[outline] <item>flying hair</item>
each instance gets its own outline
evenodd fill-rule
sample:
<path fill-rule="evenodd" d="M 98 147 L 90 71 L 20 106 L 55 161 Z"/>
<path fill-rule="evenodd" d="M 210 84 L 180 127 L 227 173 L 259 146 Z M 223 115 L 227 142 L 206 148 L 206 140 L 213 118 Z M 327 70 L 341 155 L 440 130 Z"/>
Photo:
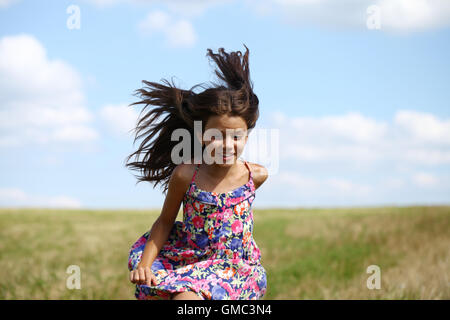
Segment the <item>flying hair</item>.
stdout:
<path fill-rule="evenodd" d="M 131 107 L 138 105 L 144 105 L 139 114 L 135 131 L 134 145 L 138 139 L 142 139 L 137 150 L 127 156 L 125 166 L 140 173 L 135 176 L 139 182 L 146 181 L 153 183 L 153 189 L 160 183 L 164 188 L 163 193 L 167 192 L 169 179 L 176 165 L 171 159 L 171 153 L 174 146 L 180 142 L 171 140 L 172 132 L 179 128 L 188 129 L 191 139 L 191 154 L 194 154 L 195 135 L 194 130 L 194 121 L 201 121 L 203 133 L 209 117 L 217 115 L 241 116 L 246 123 L 248 130 L 253 129 L 259 116 L 259 101 L 253 90 L 253 84 L 250 79 L 249 58 L 249 49 L 244 45 L 246 49 L 245 55 L 239 51 L 227 53 L 223 48 L 218 48 L 218 54 L 207 48 L 206 56 L 213 60 L 216 66 L 215 73 L 219 81 L 217 83 L 211 82 L 209 86 L 205 86 L 204 83 L 195 85 L 188 90 L 178 89 L 174 83 L 162 78 L 161 83 L 143 80 L 144 87 L 136 90 L 134 95 L 141 99 L 129 105 Z M 198 93 L 193 91 L 199 86 L 204 90 Z"/>

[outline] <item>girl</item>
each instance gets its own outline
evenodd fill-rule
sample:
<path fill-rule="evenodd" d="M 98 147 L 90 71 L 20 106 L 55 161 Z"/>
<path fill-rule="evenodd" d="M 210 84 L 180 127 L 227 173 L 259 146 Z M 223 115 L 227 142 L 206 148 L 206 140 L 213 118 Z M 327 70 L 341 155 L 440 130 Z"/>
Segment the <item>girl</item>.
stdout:
<path fill-rule="evenodd" d="M 250 163 L 239 158 L 248 138 L 248 132 L 255 127 L 258 116 L 258 100 L 249 77 L 248 48 L 244 45 L 246 50 L 243 57 L 241 51 L 226 53 L 222 47 L 216 55 L 209 48 L 207 56 L 211 57 L 220 69 L 214 72 L 224 84 L 214 84 L 200 93 L 189 90 L 180 90 L 165 80 L 166 85 L 145 81 L 147 88 L 137 90 L 142 100 L 133 104 L 145 104 L 144 109 L 150 105 L 156 106 L 138 121 L 135 140 L 146 135 L 138 150 L 127 158 L 135 156 L 137 161 L 125 164 L 144 173 L 137 180 L 164 184 L 166 198 L 160 215 L 151 228 L 132 245 L 128 262 L 131 282 L 136 284 L 136 299 L 261 299 L 266 291 L 266 272 L 261 263 L 260 251 L 253 238 L 253 218 L 252 203 L 255 197 L 255 190 L 268 178 L 267 169 L 260 165 Z M 210 164 L 202 162 L 195 164 L 192 157 L 187 154 L 189 161 L 176 165 L 173 160 L 173 147 L 180 142 L 171 140 L 172 131 L 181 128 L 190 132 L 192 152 L 195 143 L 201 143 L 202 156 L 205 150 L 212 150 L 211 155 L 216 161 Z M 213 129 L 226 134 L 209 140 L 194 133 L 194 122 L 201 121 L 202 132 Z M 183 221 L 175 221 L 181 204 L 183 202 Z M 144 154 L 143 160 L 139 160 L 139 154 Z M 163 115 L 161 122 L 155 120 Z"/>

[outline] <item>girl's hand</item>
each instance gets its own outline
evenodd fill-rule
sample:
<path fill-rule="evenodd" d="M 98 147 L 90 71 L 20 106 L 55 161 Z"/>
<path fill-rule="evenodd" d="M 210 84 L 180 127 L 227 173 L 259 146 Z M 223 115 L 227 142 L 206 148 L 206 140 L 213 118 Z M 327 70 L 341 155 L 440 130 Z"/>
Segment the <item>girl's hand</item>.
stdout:
<path fill-rule="evenodd" d="M 147 284 L 145 285 L 151 286 L 152 284 L 157 285 L 157 280 L 155 276 L 152 272 L 149 266 L 144 267 L 139 265 L 136 269 L 131 271 L 130 274 L 130 281 L 133 283 L 140 285 Z"/>

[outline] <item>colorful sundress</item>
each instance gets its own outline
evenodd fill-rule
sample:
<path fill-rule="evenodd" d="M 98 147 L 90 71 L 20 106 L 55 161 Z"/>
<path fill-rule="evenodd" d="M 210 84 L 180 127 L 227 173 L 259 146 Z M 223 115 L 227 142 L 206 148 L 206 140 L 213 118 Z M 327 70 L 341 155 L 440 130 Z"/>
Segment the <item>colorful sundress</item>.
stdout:
<path fill-rule="evenodd" d="M 152 264 L 151 269 L 158 281 L 158 285 L 136 285 L 135 295 L 137 299 L 170 299 L 172 294 L 176 292 L 192 291 L 203 299 L 222 300 L 226 299 L 239 300 L 250 300 L 261 299 L 265 294 L 267 287 L 266 272 L 261 263 L 261 255 L 260 250 L 253 238 L 253 218 L 252 203 L 255 197 L 255 188 L 251 172 L 248 163 L 244 161 L 249 173 L 249 179 L 246 184 L 226 193 L 209 192 L 199 189 L 194 180 L 199 168 L 198 164 L 192 178 L 190 185 L 183 198 L 183 221 L 175 221 L 168 238 Z M 129 254 L 128 269 L 133 270 L 138 267 L 150 231 L 146 231 L 132 246 Z"/>

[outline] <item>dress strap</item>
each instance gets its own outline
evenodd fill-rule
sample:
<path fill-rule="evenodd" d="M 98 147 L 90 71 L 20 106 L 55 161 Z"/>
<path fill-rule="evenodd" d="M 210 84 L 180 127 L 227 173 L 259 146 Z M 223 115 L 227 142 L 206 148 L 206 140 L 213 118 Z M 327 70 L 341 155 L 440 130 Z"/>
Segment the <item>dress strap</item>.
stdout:
<path fill-rule="evenodd" d="M 191 180 L 191 183 L 195 181 L 194 180 L 199 168 L 199 164 L 197 164 L 196 167 L 196 169 Z"/>
<path fill-rule="evenodd" d="M 252 179 L 252 172 L 249 165 L 248 164 L 246 160 L 244 160 L 244 162 L 246 166 L 249 171 L 249 174 Z"/>
<path fill-rule="evenodd" d="M 254 191 L 255 193 L 256 188 L 255 190 L 255 185 L 253 179 L 252 172 L 248 163 L 244 159 L 244 162 L 249 171 L 249 182 L 248 182 L 253 193 Z"/>

